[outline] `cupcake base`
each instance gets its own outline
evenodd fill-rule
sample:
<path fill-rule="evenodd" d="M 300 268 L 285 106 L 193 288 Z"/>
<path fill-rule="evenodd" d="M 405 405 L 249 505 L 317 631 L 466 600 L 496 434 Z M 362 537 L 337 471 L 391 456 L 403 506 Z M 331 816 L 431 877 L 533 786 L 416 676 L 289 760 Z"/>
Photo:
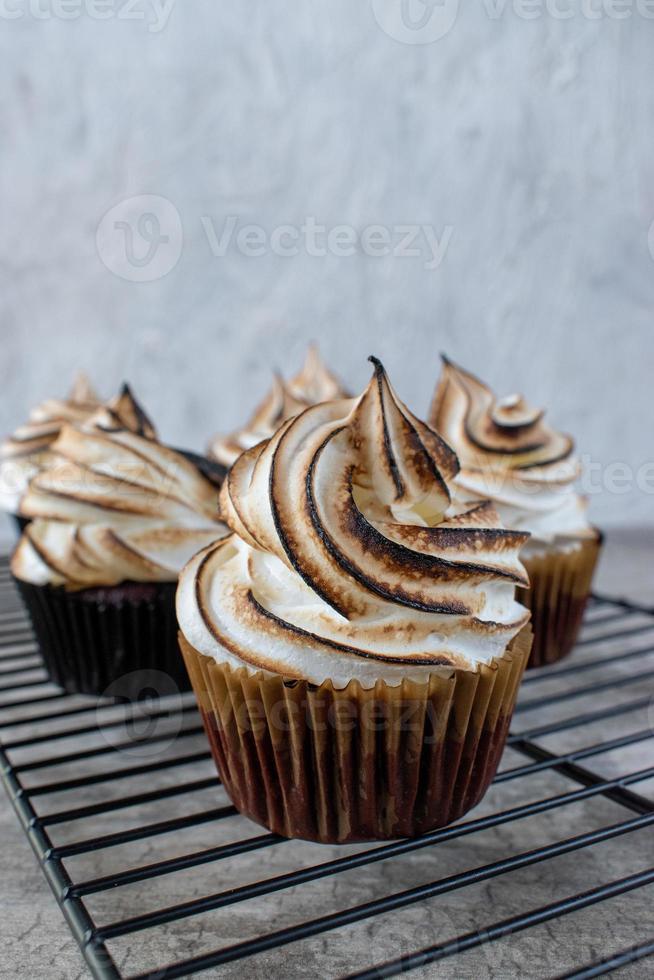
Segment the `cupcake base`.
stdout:
<path fill-rule="evenodd" d="M 228 794 L 241 813 L 282 836 L 326 843 L 383 840 L 418 835 L 456 820 L 480 801 L 494 776 L 503 750 L 522 674 L 529 655 L 532 631 L 526 626 L 502 657 L 474 671 L 453 670 L 450 675 L 434 674 L 422 684 L 406 680 L 394 688 L 381 681 L 369 690 L 354 681 L 341 691 L 328 681 L 319 686 L 303 681 L 286 681 L 279 675 L 231 668 L 199 653 L 181 635 L 180 642 L 217 768 Z"/>
<path fill-rule="evenodd" d="M 516 599 L 530 610 L 534 639 L 527 669 L 557 662 L 571 652 L 576 642 L 590 592 L 594 572 L 602 543 L 602 536 L 598 531 L 595 539 L 581 540 L 570 550 L 553 550 L 523 560 L 531 585 L 531 589 L 517 589 Z"/>
<path fill-rule="evenodd" d="M 108 693 L 112 696 L 133 699 L 146 687 L 166 687 L 161 695 L 189 689 L 189 681 L 178 646 L 174 601 L 177 583 L 125 583 L 118 586 L 87 589 L 73 593 L 61 587 L 37 586 L 14 579 L 27 610 L 50 678 L 69 693 L 99 696 Z"/>

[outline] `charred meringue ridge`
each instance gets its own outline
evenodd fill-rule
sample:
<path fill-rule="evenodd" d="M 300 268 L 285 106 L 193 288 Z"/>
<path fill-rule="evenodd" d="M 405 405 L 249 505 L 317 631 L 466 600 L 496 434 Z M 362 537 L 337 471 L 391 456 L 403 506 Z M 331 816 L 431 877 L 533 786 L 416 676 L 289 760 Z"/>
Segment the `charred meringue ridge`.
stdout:
<path fill-rule="evenodd" d="M 218 490 L 185 456 L 158 443 L 154 427 L 126 385 L 119 394 L 80 426 L 65 425 L 51 449 L 49 464 L 31 482 L 21 504 L 21 514 L 31 518 L 12 560 L 12 571 L 20 579 L 37 584 L 64 585 L 70 589 L 118 584 L 124 581 L 175 581 L 181 568 L 194 553 L 227 532 L 219 517 Z"/>
<path fill-rule="evenodd" d="M 229 467 L 241 453 L 265 439 L 270 438 L 283 422 L 311 405 L 346 396 L 346 392 L 338 380 L 326 367 L 320 358 L 316 345 L 311 344 L 301 370 L 287 382 L 276 371 L 271 389 L 244 426 L 230 435 L 213 437 L 208 449 L 209 457 Z"/>
<path fill-rule="evenodd" d="M 380 362 L 373 358 L 374 374 L 362 396 L 314 405 L 283 424 L 273 437 L 245 452 L 232 467 L 221 490 L 221 514 L 233 533 L 194 558 L 181 575 L 177 614 L 186 639 L 201 652 L 244 665 L 320 682 L 328 677 L 341 687 L 354 678 L 369 684 L 381 677 L 392 681 L 447 665 L 471 669 L 501 653 L 529 616 L 514 600 L 515 586 L 528 584 L 518 554 L 528 535 L 503 529 L 494 510 L 486 503 L 461 508 L 451 503 L 451 484 L 458 470 L 457 456 L 435 431 L 415 417 L 397 397 Z"/>
<path fill-rule="evenodd" d="M 63 399 L 48 399 L 32 410 L 26 423 L 18 427 L 13 434 L 5 439 L 0 446 L 0 506 L 15 513 L 30 480 L 39 470 L 47 459 L 47 453 L 65 424 L 82 424 L 101 404 L 85 375 L 79 373 L 67 398 Z"/>
<path fill-rule="evenodd" d="M 580 464 L 574 453 L 574 443 L 571 437 L 550 427 L 544 420 L 544 411 L 532 408 L 520 394 L 498 399 L 483 382 L 442 355 L 443 368 L 430 410 L 430 421 L 457 452 L 462 467 L 456 479 L 457 492 L 464 500 L 491 499 L 507 527 L 528 531 L 534 537 L 528 548 L 558 537 L 587 537 L 596 535 L 587 520 L 587 501 L 575 492 L 574 485 L 580 474 Z"/>

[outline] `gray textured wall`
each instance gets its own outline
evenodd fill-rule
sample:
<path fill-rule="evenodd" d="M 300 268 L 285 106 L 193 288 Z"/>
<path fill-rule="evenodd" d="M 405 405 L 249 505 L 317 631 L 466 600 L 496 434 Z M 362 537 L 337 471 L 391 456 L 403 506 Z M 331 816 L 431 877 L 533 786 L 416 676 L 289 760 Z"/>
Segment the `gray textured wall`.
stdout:
<path fill-rule="evenodd" d="M 318 337 L 325 357 L 355 390 L 368 379 L 367 353 L 381 355 L 401 394 L 418 413 L 426 410 L 443 348 L 505 392 L 518 388 L 550 410 L 550 419 L 576 434 L 580 449 L 601 469 L 593 482 L 593 515 L 606 525 L 654 520 L 651 423 L 654 279 L 654 71 L 654 5 L 646 0 L 538 6 L 491 0 L 428 7 L 411 0 L 403 23 L 400 0 L 290 4 L 286 0 L 220 5 L 211 0 L 142 1 L 134 7 L 105 0 L 1 0 L 0 5 L 0 170 L 2 197 L 0 320 L 2 332 L 0 429 L 9 431 L 43 395 L 63 392 L 74 369 L 84 366 L 107 395 L 127 376 L 169 440 L 199 447 L 213 431 L 237 425 L 268 385 L 271 366 L 296 367 L 308 339 Z M 415 226 L 414 255 L 371 254 L 398 247 L 402 226 Z M 311 242 L 302 228 L 313 221 L 333 231 Z M 227 244 L 219 240 L 230 219 L 235 231 Z M 296 236 L 296 255 L 278 255 Z"/>

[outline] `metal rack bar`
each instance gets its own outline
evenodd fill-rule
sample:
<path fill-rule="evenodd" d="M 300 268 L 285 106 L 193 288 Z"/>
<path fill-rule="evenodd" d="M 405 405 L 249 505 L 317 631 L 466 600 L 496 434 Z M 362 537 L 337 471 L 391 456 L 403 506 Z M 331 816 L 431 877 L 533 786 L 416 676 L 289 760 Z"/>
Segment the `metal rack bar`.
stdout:
<path fill-rule="evenodd" d="M 356 974 L 351 975 L 345 980 L 375 980 L 379 978 L 395 976 L 408 971 L 472 949 L 484 943 L 493 941 L 587 907 L 598 902 L 613 898 L 632 890 L 654 883 L 654 869 L 650 869 L 594 888 L 575 896 L 571 896 L 521 915 L 496 923 L 477 932 L 464 934 L 447 943 L 431 947 L 398 961 Z M 597 976 L 608 971 L 595 965 L 590 976 Z M 154 975 L 150 974 L 150 980 L 154 980 Z M 174 975 L 168 973 L 167 980 Z M 144 976 L 137 980 L 146 980 Z"/>
<path fill-rule="evenodd" d="M 587 661 L 561 668 L 552 668 L 544 672 L 535 671 L 527 674 L 522 683 L 528 686 L 536 682 L 546 680 L 555 680 L 565 676 L 572 676 L 583 672 L 600 668 L 610 667 L 649 655 L 654 653 L 654 646 L 650 646 L 614 656 L 608 656 Z"/>
<path fill-rule="evenodd" d="M 654 940 L 652 940 L 635 946 L 630 949 L 606 958 L 594 966 L 571 972 L 561 976 L 556 980 L 590 980 L 595 977 L 601 976 L 646 957 L 654 954 Z"/>
<path fill-rule="evenodd" d="M 223 807 L 212 808 L 185 818 L 176 818 L 143 825 L 132 829 L 96 837 L 89 838 L 82 841 L 53 848 L 53 852 L 60 858 L 67 858 L 102 849 L 114 847 L 157 836 L 177 832 L 206 823 L 231 817 L 238 812 L 235 807 L 228 805 Z"/>
<path fill-rule="evenodd" d="M 650 813 L 602 830 L 584 834 L 455 875 L 401 893 L 397 893 L 335 914 L 307 921 L 300 927 L 294 927 L 271 934 L 275 939 L 275 946 L 311 936 L 388 911 L 395 911 L 405 906 L 535 863 L 654 824 L 654 813 Z M 276 892 L 344 870 L 351 870 L 389 857 L 394 844 L 387 848 L 382 848 L 301 871 L 279 876 L 254 884 L 207 897 L 100 927 L 97 932 L 101 939 L 107 940 L 139 931 Z M 259 947 L 259 939 L 215 954 L 215 965 L 246 956 Z M 393 855 L 426 846 L 434 842 L 420 840 L 417 845 L 393 851 Z M 223 954 L 228 955 L 228 959 L 220 959 Z"/>

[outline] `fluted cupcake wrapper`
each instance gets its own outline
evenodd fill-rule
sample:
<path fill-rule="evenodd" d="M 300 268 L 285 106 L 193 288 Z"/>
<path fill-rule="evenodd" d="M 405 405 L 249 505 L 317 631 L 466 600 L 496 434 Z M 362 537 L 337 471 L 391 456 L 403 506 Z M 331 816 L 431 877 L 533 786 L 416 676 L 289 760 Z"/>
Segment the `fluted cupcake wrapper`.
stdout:
<path fill-rule="evenodd" d="M 142 586 L 133 582 L 112 589 L 71 592 L 59 587 L 34 585 L 14 579 L 27 610 L 50 678 L 67 692 L 133 698 L 145 687 L 154 687 L 161 696 L 189 689 L 189 681 L 178 645 L 175 606 L 176 582 Z"/>
<path fill-rule="evenodd" d="M 527 625 L 500 658 L 473 671 L 454 669 L 449 676 L 435 674 L 422 684 L 407 680 L 395 687 L 380 681 L 368 690 L 355 681 L 339 690 L 329 681 L 317 686 L 304 681 L 286 681 L 279 675 L 235 669 L 197 652 L 181 635 L 180 642 L 215 761 L 225 787 L 236 807 L 245 815 L 282 836 L 325 842 L 349 842 L 415 836 L 457 819 L 480 800 L 494 776 L 505 743 L 521 677 L 529 655 L 531 631 Z"/>
<path fill-rule="evenodd" d="M 580 541 L 572 550 L 554 550 L 523 560 L 531 585 L 530 589 L 518 589 L 516 599 L 531 610 L 531 620 L 534 638 L 528 669 L 554 663 L 569 654 L 574 646 L 579 632 L 602 542 L 602 535 L 597 531 L 597 538 Z"/>

